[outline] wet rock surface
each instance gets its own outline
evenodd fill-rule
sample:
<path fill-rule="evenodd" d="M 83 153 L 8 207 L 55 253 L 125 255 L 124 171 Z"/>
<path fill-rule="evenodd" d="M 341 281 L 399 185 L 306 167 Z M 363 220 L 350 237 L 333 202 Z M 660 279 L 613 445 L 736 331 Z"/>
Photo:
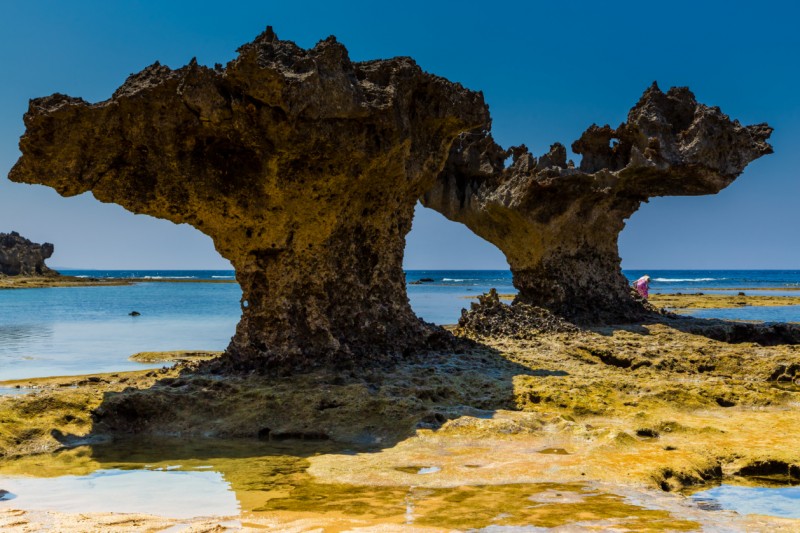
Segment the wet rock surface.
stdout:
<path fill-rule="evenodd" d="M 652 312 L 631 296 L 628 283 L 621 272 L 617 240 L 626 220 L 652 196 L 715 194 L 732 182 L 752 160 L 773 152 L 767 140 L 772 130 L 766 123 L 745 127 L 716 108 L 700 104 L 687 88 L 672 88 L 665 94 L 654 83 L 630 111 L 626 122 L 616 128 L 593 125 L 571 146 L 582 158 L 579 168 L 568 161 L 565 147 L 557 143 L 544 155 L 536 159 L 524 145 L 503 150 L 492 138 L 487 128 L 464 134 L 454 144 L 448 161 L 435 186 L 422 197 L 423 204 L 464 225 L 503 250 L 512 270 L 519 301 L 542 307 L 568 319 L 582 323 L 609 323 L 638 320 Z M 513 158 L 513 163 L 506 168 L 506 159 Z"/>
<path fill-rule="evenodd" d="M 55 276 L 59 274 L 46 266 L 45 260 L 51 257 L 54 251 L 54 245 L 50 243 L 37 244 L 12 231 L 8 233 L 0 233 L 0 275 L 36 277 L 47 276 Z"/>
<path fill-rule="evenodd" d="M 19 143 L 23 155 L 8 176 L 12 181 L 45 184 L 67 197 L 91 191 L 98 200 L 120 204 L 130 211 L 190 224 L 211 237 L 218 251 L 233 264 L 243 292 L 241 320 L 227 353 L 227 367 L 246 370 L 263 367 L 315 365 L 320 362 L 398 356 L 440 344 L 448 335 L 415 317 L 408 304 L 401 260 L 416 201 L 434 182 L 457 135 L 485 123 L 489 116 L 481 94 L 425 72 L 408 57 L 352 63 L 345 48 L 331 36 L 308 51 L 281 39 L 270 29 L 239 49 L 239 56 L 224 67 L 207 68 L 194 62 L 175 71 L 157 63 L 130 77 L 108 100 L 94 104 L 62 94 L 32 100 L 25 116 L 26 132 Z"/>

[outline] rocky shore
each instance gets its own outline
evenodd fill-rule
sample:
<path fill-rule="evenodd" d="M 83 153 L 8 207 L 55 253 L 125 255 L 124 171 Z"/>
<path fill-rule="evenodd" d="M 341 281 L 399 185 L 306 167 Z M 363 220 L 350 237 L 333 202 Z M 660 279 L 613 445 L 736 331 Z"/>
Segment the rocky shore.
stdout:
<path fill-rule="evenodd" d="M 0 457 L 8 458 L 145 435 L 282 441 L 288 439 L 316 442 L 329 441 L 370 447 L 371 453 L 348 455 L 323 453 L 309 461 L 308 472 L 317 483 L 360 487 L 525 484 L 602 484 L 613 494 L 629 491 L 644 494 L 678 491 L 720 481 L 730 476 L 768 474 L 800 482 L 800 448 L 792 431 L 774 430 L 800 426 L 800 346 L 720 342 L 675 327 L 686 322 L 665 320 L 657 323 L 584 329 L 571 332 L 541 332 L 526 339 L 479 339 L 460 353 L 433 354 L 392 365 L 331 373 L 322 370 L 265 380 L 262 376 L 218 376 L 197 361 L 159 370 L 0 383 L 0 387 L 36 387 L 29 395 L 0 397 Z M 423 480 L 402 471 L 409 465 L 437 465 L 442 473 Z M 274 510 L 258 520 L 287 520 L 291 515 Z M 667 514 L 663 518 L 677 530 L 685 517 Z M 332 520 L 324 512 L 310 522 Z M 773 528 L 786 521 L 764 519 Z"/>
<path fill-rule="evenodd" d="M 626 220 L 650 197 L 717 193 L 736 179 L 750 162 L 772 152 L 768 124 L 745 125 L 698 101 L 687 88 L 648 88 L 619 127 L 591 125 L 571 147 L 583 158 L 577 169 L 558 142 L 537 159 L 523 145 L 504 149 L 492 139 L 490 115 L 483 94 L 426 72 L 408 57 L 352 62 L 345 47 L 331 36 L 307 51 L 267 29 L 225 66 L 203 67 L 194 60 L 177 70 L 156 63 L 131 76 L 105 101 L 94 103 L 59 93 L 31 100 L 11 181 L 47 185 L 66 197 L 87 192 L 132 211 L 191 225 L 212 238 L 217 250 L 233 264 L 242 290 L 242 317 L 227 351 L 209 358 L 174 354 L 180 363 L 159 370 L 0 383 L 2 387 L 36 387 L 30 394 L 0 397 L 0 459 L 64 450 L 70 461 L 99 456 L 91 444 L 123 443 L 135 437 L 347 444 L 364 451 L 306 453 L 243 500 L 243 518 L 279 529 L 400 525 L 413 512 L 411 488 L 439 500 L 419 526 L 442 529 L 491 526 L 500 501 L 520 525 L 613 527 L 634 530 L 688 530 L 731 521 L 750 529 L 800 526 L 797 522 L 700 513 L 673 494 L 734 476 L 770 475 L 787 483 L 800 481 L 800 449 L 793 431 L 800 423 L 800 326 L 762 325 L 678 317 L 670 309 L 696 307 L 712 300 L 670 296 L 648 302 L 633 294 L 621 271 L 617 240 Z M 519 293 L 510 307 L 493 291 L 474 304 L 449 331 L 418 319 L 409 305 L 402 268 L 405 239 L 419 200 L 498 246 L 508 259 Z M 23 528 L 45 516 L 12 515 L 0 514 L 0 525 Z M 769 301 L 738 295 L 724 304 L 746 305 Z M 494 497 L 493 505 L 478 504 L 475 489 Z M 231 486 L 247 492 L 247 482 L 231 474 Z M 105 517 L 88 518 L 90 527 L 106 527 Z M 154 524 L 144 516 L 134 527 Z"/>

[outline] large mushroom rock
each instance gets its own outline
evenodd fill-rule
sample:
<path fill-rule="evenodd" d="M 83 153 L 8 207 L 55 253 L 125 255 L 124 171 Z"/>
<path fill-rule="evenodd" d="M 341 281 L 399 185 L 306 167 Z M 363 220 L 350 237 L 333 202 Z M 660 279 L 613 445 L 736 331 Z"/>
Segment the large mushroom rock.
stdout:
<path fill-rule="evenodd" d="M 45 260 L 51 257 L 54 251 L 54 245 L 50 243 L 37 244 L 23 237 L 18 233 L 13 231 L 9 233 L 0 233 L 0 275 L 13 276 L 31 276 L 35 277 L 48 276 L 55 276 L 59 274 L 45 265 Z"/>
<path fill-rule="evenodd" d="M 48 185 L 67 197 L 90 191 L 99 201 L 116 203 L 133 212 L 190 224 L 212 238 L 219 253 L 233 263 L 242 292 L 242 317 L 227 352 L 229 365 L 245 369 L 281 365 L 301 366 L 398 354 L 426 347 L 442 331 L 419 320 L 409 307 L 402 267 L 403 252 L 417 198 L 435 182 L 456 136 L 489 121 L 483 95 L 422 71 L 409 57 L 351 63 L 345 48 L 332 36 L 308 50 L 279 39 L 270 29 L 239 49 L 239 55 L 225 67 L 206 68 L 193 61 L 176 71 L 157 63 L 130 77 L 108 100 L 94 104 L 60 94 L 32 100 L 25 116 L 26 132 L 19 143 L 23 155 L 8 176 L 13 181 Z"/>
<path fill-rule="evenodd" d="M 485 129 L 462 135 L 452 148 L 450 157 L 434 188 L 424 194 L 421 203 L 466 226 L 504 252 L 513 273 L 514 284 L 519 290 L 517 301 L 540 306 L 578 323 L 608 323 L 640 319 L 649 311 L 642 301 L 634 298 L 619 265 L 618 237 L 627 219 L 651 196 L 715 194 L 732 182 L 749 162 L 773 151 L 766 141 L 773 130 L 766 124 L 744 126 L 728 118 L 719 108 L 699 104 L 688 88 L 672 88 L 665 94 L 653 83 L 628 114 L 627 122 L 617 128 L 592 126 L 571 146 L 582 158 L 579 169 L 567 160 L 566 147 L 554 143 L 549 153 L 537 159 L 523 146 L 503 150 Z M 504 162 L 513 155 L 513 162 L 507 169 Z"/>

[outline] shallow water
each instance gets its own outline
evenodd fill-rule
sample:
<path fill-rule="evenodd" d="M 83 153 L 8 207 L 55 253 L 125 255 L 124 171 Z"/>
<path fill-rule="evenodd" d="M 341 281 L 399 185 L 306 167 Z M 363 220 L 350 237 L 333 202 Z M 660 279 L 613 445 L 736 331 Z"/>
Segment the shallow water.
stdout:
<path fill-rule="evenodd" d="M 236 283 L 136 283 L 130 286 L 51 288 L 0 291 L 0 380 L 121 371 L 163 366 L 130 362 L 127 358 L 135 352 L 182 350 L 225 350 L 240 316 L 241 291 Z M 425 320 L 438 324 L 454 324 L 477 296 L 493 288 L 504 294 L 516 293 L 510 271 L 437 271 L 407 271 L 409 301 L 414 311 Z M 724 292 L 725 288 L 741 286 L 792 288 L 800 284 L 800 271 L 648 271 L 654 279 L 653 292 L 696 292 L 699 286 L 706 292 Z M 233 271 L 68 271 L 64 274 L 92 277 L 140 278 L 229 281 L 233 279 Z M 800 321 L 800 306 L 785 306 L 780 308 L 750 307 L 724 310 L 696 310 L 694 316 L 749 320 Z M 792 291 L 748 291 L 747 294 L 800 294 Z M 645 272 L 625 271 L 629 278 L 637 277 Z M 422 278 L 431 278 L 433 283 L 412 284 Z M 140 312 L 141 316 L 129 317 L 131 311 Z"/>
<path fill-rule="evenodd" d="M 788 518 L 800 519 L 800 487 L 761 487 L 730 485 L 723 484 L 717 487 L 693 494 L 691 498 L 706 508 L 731 510 L 743 514 L 757 514 Z"/>
<path fill-rule="evenodd" d="M 688 311 L 688 314 L 700 318 L 713 318 L 729 320 L 740 320 L 770 322 L 796 322 L 800 321 L 800 306 L 795 305 L 793 306 L 753 306 L 725 309 L 701 309 Z"/>
<path fill-rule="evenodd" d="M 677 530 L 693 529 L 698 525 L 655 504 L 649 505 L 589 484 L 553 484 L 464 485 L 445 481 L 438 487 L 422 487 L 406 484 L 382 486 L 360 486 L 317 480 L 306 471 L 315 455 L 335 453 L 345 459 L 350 455 L 373 452 L 324 443 L 235 441 L 210 441 L 195 443 L 166 439 L 90 447 L 86 446 L 54 454 L 0 461 L 0 488 L 11 493 L 0 504 L 0 509 L 46 510 L 66 512 L 135 512 L 175 518 L 187 518 L 197 516 L 295 518 L 299 517 L 343 527 L 388 524 L 460 528 L 554 527 L 579 522 L 601 526 L 623 525 L 635 531 L 644 526 Z M 407 471 L 434 483 L 443 474 L 438 465 L 409 466 Z"/>
<path fill-rule="evenodd" d="M 228 343 L 240 316 L 238 301 L 241 293 L 237 284 L 168 283 L 142 283 L 130 286 L 50 288 L 0 291 L 0 379 L 18 379 L 30 377 L 108 372 L 141 369 L 149 366 L 127 361 L 128 356 L 141 351 L 197 350 L 224 350 Z M 131 311 L 140 312 L 141 316 L 128 316 Z"/>
<path fill-rule="evenodd" d="M 239 506 L 234 494 L 219 472 L 199 471 L 177 471 L 100 469 L 88 475 L 67 475 L 54 478 L 17 477 L 13 478 L 2 478 L 2 483 L 8 493 L 5 498 L 15 509 L 30 510 L 46 510 L 67 513 L 90 512 L 140 513 L 172 518 L 190 518 L 203 515 L 216 516 L 229 516 L 238 514 Z"/>

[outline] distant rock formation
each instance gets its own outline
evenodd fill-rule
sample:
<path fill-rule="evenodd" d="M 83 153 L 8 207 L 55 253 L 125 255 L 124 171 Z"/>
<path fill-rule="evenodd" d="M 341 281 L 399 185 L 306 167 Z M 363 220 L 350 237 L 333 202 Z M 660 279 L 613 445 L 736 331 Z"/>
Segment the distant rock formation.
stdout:
<path fill-rule="evenodd" d="M 393 356 L 427 347 L 446 333 L 419 320 L 409 307 L 402 267 L 403 252 L 417 199 L 434 184 L 456 136 L 488 122 L 488 111 L 481 94 L 422 71 L 409 57 L 351 63 L 345 48 L 331 36 L 307 51 L 288 41 L 280 41 L 270 29 L 239 49 L 239 56 L 225 67 L 208 68 L 193 62 L 175 71 L 157 63 L 130 77 L 108 100 L 94 104 L 60 94 L 32 100 L 24 121 L 27 129 L 19 144 L 23 155 L 8 176 L 12 181 L 50 185 L 65 197 L 91 191 L 98 200 L 120 204 L 128 210 L 191 225 L 213 238 L 217 250 L 232 263 L 243 292 L 242 317 L 224 360 L 241 368 Z"/>
<path fill-rule="evenodd" d="M 466 226 L 504 252 L 513 273 L 513 281 L 519 292 L 516 301 L 543 307 L 563 317 L 582 323 L 608 323 L 636 320 L 649 312 L 646 305 L 632 296 L 626 279 L 621 273 L 617 239 L 629 217 L 652 196 L 715 194 L 732 182 L 752 160 L 773 152 L 767 141 L 773 129 L 765 124 L 743 126 L 722 113 L 719 108 L 699 104 L 688 88 L 672 88 L 665 94 L 653 83 L 629 113 L 627 122 L 617 128 L 592 126 L 571 146 L 574 152 L 583 155 L 579 168 L 568 162 L 566 148 L 555 143 L 548 153 L 537 159 L 523 145 L 505 150 L 495 142 L 487 128 L 462 135 L 451 150 L 450 158 L 435 187 L 425 193 L 421 203 Z M 504 162 L 511 156 L 514 161 L 507 169 Z"/>
<path fill-rule="evenodd" d="M 0 275 L 13 276 L 55 276 L 59 274 L 46 266 L 45 260 L 51 257 L 54 251 L 54 245 L 50 243 L 37 244 L 23 237 L 18 233 L 13 231 L 9 233 L 0 233 Z"/>

